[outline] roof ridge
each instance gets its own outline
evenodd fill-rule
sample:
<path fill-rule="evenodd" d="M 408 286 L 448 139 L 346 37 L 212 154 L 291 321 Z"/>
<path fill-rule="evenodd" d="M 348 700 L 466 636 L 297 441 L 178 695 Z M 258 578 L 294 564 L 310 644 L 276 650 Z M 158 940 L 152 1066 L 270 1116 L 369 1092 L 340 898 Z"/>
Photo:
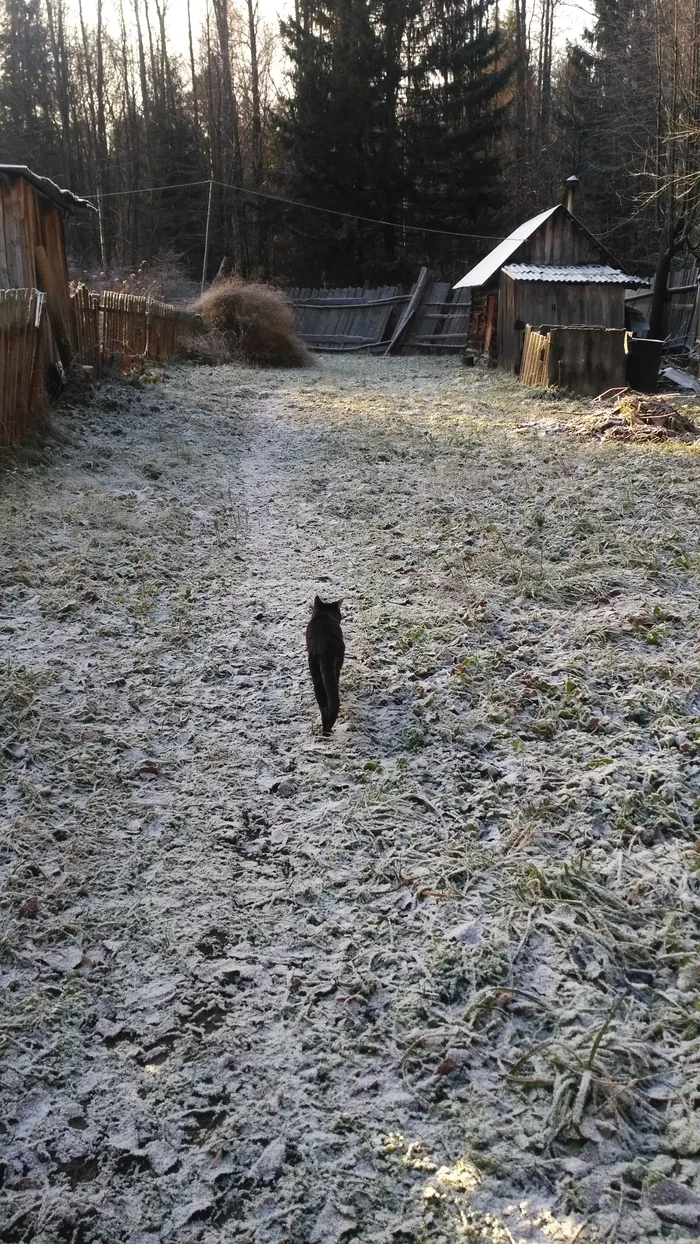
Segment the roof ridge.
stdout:
<path fill-rule="evenodd" d="M 619 263 L 603 243 L 590 232 L 577 217 L 570 213 L 564 204 L 559 203 L 516 227 L 509 235 L 468 271 L 466 275 L 452 287 L 455 288 L 484 286 L 507 262 L 537 231 L 549 218 L 558 213 L 565 213 L 575 225 L 595 246 L 601 252 L 601 261 L 605 256 L 612 264 L 617 264 L 616 271 L 629 275 L 623 265 Z"/>

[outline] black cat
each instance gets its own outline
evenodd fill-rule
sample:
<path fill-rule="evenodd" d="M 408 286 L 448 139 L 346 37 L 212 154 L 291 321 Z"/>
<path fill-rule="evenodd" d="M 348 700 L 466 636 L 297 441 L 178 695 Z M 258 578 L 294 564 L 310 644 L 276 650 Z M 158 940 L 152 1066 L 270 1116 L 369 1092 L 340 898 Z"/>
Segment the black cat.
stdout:
<path fill-rule="evenodd" d="M 306 639 L 309 667 L 314 686 L 315 696 L 321 711 L 323 732 L 325 736 L 330 733 L 339 713 L 339 677 L 344 658 L 345 648 L 341 626 L 340 602 L 324 602 L 316 595 L 311 618 L 306 629 Z"/>

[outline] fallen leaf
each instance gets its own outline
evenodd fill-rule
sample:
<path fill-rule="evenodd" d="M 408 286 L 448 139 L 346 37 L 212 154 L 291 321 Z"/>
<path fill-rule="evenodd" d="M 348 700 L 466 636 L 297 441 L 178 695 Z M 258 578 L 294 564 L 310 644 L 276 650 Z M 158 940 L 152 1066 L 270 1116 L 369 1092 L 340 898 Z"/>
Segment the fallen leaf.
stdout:
<path fill-rule="evenodd" d="M 38 912 L 38 899 L 34 896 L 33 896 L 26 899 L 21 905 L 19 909 L 19 916 L 23 918 L 33 918 L 37 916 Z"/>
<path fill-rule="evenodd" d="M 364 1076 L 355 1081 L 350 1090 L 351 1095 L 357 1095 L 364 1092 L 374 1091 L 380 1088 L 380 1080 L 374 1076 Z"/>
<path fill-rule="evenodd" d="M 586 1139 L 596 1143 L 602 1143 L 604 1138 L 597 1126 L 596 1121 L 588 1117 L 584 1117 L 578 1125 L 579 1133 Z"/>
<path fill-rule="evenodd" d="M 28 745 L 23 743 L 9 743 L 4 748 L 4 753 L 7 758 L 14 761 L 19 761 L 25 758 L 28 753 Z"/>
<path fill-rule="evenodd" d="M 155 1140 L 145 1145 L 144 1151 L 155 1174 L 161 1175 L 172 1169 L 178 1163 L 178 1155 L 176 1150 L 169 1144 L 163 1141 Z"/>
<path fill-rule="evenodd" d="M 446 930 L 445 936 L 459 941 L 465 945 L 477 945 L 481 939 L 483 930 L 482 925 L 477 922 L 470 921 L 452 927 Z"/>
<path fill-rule="evenodd" d="M 324 1206 L 313 1227 L 309 1236 L 309 1244 L 336 1244 L 343 1236 L 355 1228 L 358 1222 L 352 1211 L 347 1207 L 337 1208 L 329 1198 Z"/>
<path fill-rule="evenodd" d="M 173 1212 L 171 1221 L 173 1228 L 178 1228 L 185 1225 L 192 1218 L 196 1215 L 203 1213 L 210 1208 L 214 1200 L 213 1196 L 207 1195 L 203 1195 L 192 1200 L 182 1207 Z"/>
<path fill-rule="evenodd" d="M 439 1076 L 443 1076 L 460 1067 L 468 1066 L 471 1060 L 470 1050 L 456 1047 L 447 1051 L 444 1058 L 437 1067 L 435 1074 Z"/>
<path fill-rule="evenodd" d="M 159 774 L 159 768 L 156 762 L 152 760 L 145 760 L 138 766 L 138 772 L 140 776 L 154 776 Z"/>
<path fill-rule="evenodd" d="M 298 789 L 298 784 L 294 778 L 286 777 L 273 785 L 271 789 L 275 793 L 283 797 L 289 797 L 295 794 Z"/>
<path fill-rule="evenodd" d="M 268 1144 L 251 1168 L 250 1173 L 251 1177 L 262 1182 L 272 1182 L 280 1172 L 286 1157 L 286 1142 L 283 1137 L 279 1137 Z"/>
<path fill-rule="evenodd" d="M 124 1022 L 114 1022 L 104 1018 L 99 1018 L 95 1025 L 95 1031 L 106 1040 L 113 1039 L 119 1035 L 125 1030 L 125 1026 Z"/>
<path fill-rule="evenodd" d="M 44 954 L 42 957 L 43 961 L 48 967 L 57 972 L 66 973 L 75 969 L 79 966 L 83 958 L 83 953 L 80 948 L 73 946 L 68 946 L 62 950 L 55 952 Z"/>
<path fill-rule="evenodd" d="M 648 1201 L 654 1211 L 663 1221 L 685 1226 L 700 1226 L 700 1196 L 687 1186 L 670 1179 L 663 1179 L 648 1191 Z"/>

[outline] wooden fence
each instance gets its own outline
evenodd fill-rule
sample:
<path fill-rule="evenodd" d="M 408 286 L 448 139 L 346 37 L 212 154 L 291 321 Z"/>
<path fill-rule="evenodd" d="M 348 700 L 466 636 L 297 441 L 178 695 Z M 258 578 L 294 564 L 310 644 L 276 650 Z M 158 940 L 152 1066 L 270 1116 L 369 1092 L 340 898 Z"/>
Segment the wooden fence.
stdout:
<path fill-rule="evenodd" d="M 98 375 L 104 361 L 115 356 L 121 356 L 127 365 L 137 359 L 163 361 L 176 355 L 184 341 L 192 336 L 195 318 L 191 312 L 153 299 L 107 290 L 101 294 L 92 294 L 83 286 L 78 286 L 71 292 L 77 361 L 95 367 Z"/>
<path fill-rule="evenodd" d="M 73 362 L 92 367 L 95 378 L 101 376 L 105 359 L 115 356 L 128 365 L 137 359 L 163 361 L 176 355 L 182 343 L 193 335 L 195 315 L 180 308 L 153 300 L 109 291 L 101 294 L 92 293 L 82 284 L 70 290 L 69 349 Z M 45 294 L 34 289 L 0 289 L 0 446 L 17 443 L 35 429 L 46 410 L 45 367 L 52 359 Z"/>
<path fill-rule="evenodd" d="M 40 341 L 45 304 L 45 295 L 35 290 L 11 289 L 0 291 L 0 445 L 10 445 L 19 441 L 35 427 L 45 405 L 41 361 Z"/>
<path fill-rule="evenodd" d="M 700 331 L 700 301 L 698 295 L 700 273 L 694 265 L 673 271 L 671 276 L 664 309 L 662 335 L 670 347 L 694 348 Z M 650 289 L 638 292 L 627 292 L 625 306 L 647 320 L 650 315 L 653 293 Z M 648 329 L 637 327 L 632 322 L 636 335 L 648 336 Z"/>
<path fill-rule="evenodd" d="M 384 286 L 374 289 L 360 288 L 316 289 L 300 288 L 289 290 L 288 294 L 294 305 L 297 328 L 304 341 L 315 351 L 347 351 L 380 346 L 388 343 L 387 331 L 392 316 L 396 308 L 409 301 L 409 295 L 404 295 L 401 286 Z"/>
<path fill-rule="evenodd" d="M 93 368 L 95 377 L 99 379 L 102 369 L 102 350 L 100 324 L 100 294 L 89 291 L 85 285 L 81 284 L 71 289 L 71 302 L 74 343 L 77 362 Z"/>
<path fill-rule="evenodd" d="M 429 281 L 415 284 L 407 294 L 401 286 L 385 286 L 374 288 L 317 289 L 297 288 L 286 291 L 294 306 L 298 332 L 313 351 L 323 352 L 367 351 L 381 353 L 392 347 L 391 353 L 425 353 L 462 351 L 466 349 L 470 310 L 470 293 L 469 289 L 453 290 L 449 283 Z M 397 341 L 396 333 L 409 306 L 411 310 L 410 320 Z"/>

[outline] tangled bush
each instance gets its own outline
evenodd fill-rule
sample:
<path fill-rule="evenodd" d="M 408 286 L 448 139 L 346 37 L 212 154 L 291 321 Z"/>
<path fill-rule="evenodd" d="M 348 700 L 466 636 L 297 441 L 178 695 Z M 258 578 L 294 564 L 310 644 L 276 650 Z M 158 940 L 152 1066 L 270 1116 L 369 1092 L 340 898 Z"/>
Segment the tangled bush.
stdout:
<path fill-rule="evenodd" d="M 266 366 L 299 367 L 313 365 L 313 357 L 295 331 L 292 306 L 282 293 L 268 286 L 254 283 L 248 284 L 234 278 L 215 283 L 194 302 L 193 310 L 199 314 L 204 322 L 224 338 L 230 356 Z"/>

